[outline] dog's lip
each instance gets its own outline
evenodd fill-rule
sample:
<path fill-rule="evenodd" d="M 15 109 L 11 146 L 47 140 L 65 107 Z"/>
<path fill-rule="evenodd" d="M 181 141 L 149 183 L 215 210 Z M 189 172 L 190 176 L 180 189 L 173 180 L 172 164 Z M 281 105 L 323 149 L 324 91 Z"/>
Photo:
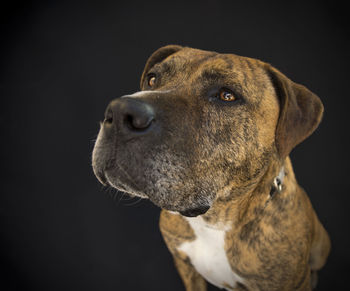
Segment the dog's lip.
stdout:
<path fill-rule="evenodd" d="M 135 194 L 127 190 L 128 187 L 132 187 L 137 191 L 141 191 L 141 188 L 131 180 L 130 179 L 129 174 L 125 174 L 125 170 L 122 170 L 119 174 L 123 175 L 122 176 L 122 180 L 127 184 L 126 187 L 121 182 L 121 177 L 117 178 L 116 178 L 114 174 L 109 171 L 115 171 L 115 167 L 111 166 L 111 167 L 106 168 L 97 172 L 97 174 L 95 171 L 96 176 L 101 183 L 105 186 L 109 186 L 118 190 L 123 191 L 130 194 Z M 146 194 L 147 198 L 149 197 Z"/>
<path fill-rule="evenodd" d="M 94 171 L 95 173 L 96 178 L 97 178 L 102 185 L 106 186 L 110 186 L 110 184 L 104 172 L 105 171 Z"/>

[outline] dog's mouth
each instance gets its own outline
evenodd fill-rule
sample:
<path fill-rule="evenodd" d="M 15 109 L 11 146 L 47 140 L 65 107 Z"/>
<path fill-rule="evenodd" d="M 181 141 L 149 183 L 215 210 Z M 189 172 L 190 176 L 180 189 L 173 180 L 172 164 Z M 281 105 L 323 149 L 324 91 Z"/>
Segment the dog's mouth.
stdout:
<path fill-rule="evenodd" d="M 92 163 L 94 173 L 100 183 L 105 186 L 113 188 L 132 196 L 148 199 L 160 208 L 179 213 L 188 217 L 194 217 L 206 213 L 210 207 L 212 200 L 209 196 L 213 192 L 208 185 L 195 184 L 193 179 L 186 171 L 181 162 L 171 158 L 169 154 L 166 159 L 161 155 L 156 155 L 152 153 L 147 156 L 135 151 L 133 155 L 129 153 L 133 150 L 125 151 L 121 151 L 125 148 L 120 147 L 120 151 L 116 153 L 113 147 L 105 141 L 105 138 L 101 138 L 94 149 Z"/>
<path fill-rule="evenodd" d="M 163 202 L 159 202 L 157 198 L 153 195 L 149 195 L 145 194 L 139 186 L 134 182 L 130 180 L 130 174 L 126 173 L 118 167 L 118 172 L 114 167 L 108 168 L 110 169 L 100 170 L 94 169 L 94 173 L 97 178 L 104 186 L 108 186 L 114 188 L 118 190 L 126 193 L 131 196 L 135 196 L 140 197 L 145 199 L 149 199 L 160 208 L 179 213 L 184 216 L 189 217 L 195 217 L 206 213 L 210 209 L 210 205 L 192 205 L 187 208 L 185 207 L 179 207 L 175 205 L 168 201 Z"/>
<path fill-rule="evenodd" d="M 150 198 L 142 191 L 142 187 L 137 185 L 126 172 L 122 170 L 118 171 L 118 175 L 113 167 L 108 169 L 103 170 L 105 171 L 96 171 L 95 174 L 98 179 L 103 185 L 111 187 L 123 192 L 131 196 L 136 196 L 146 199 Z"/>
<path fill-rule="evenodd" d="M 94 166 L 93 168 L 94 172 L 94 173 L 99 182 L 104 186 L 109 186 L 113 187 L 112 186 L 107 179 L 107 177 L 105 175 L 104 171 L 97 171 Z"/>

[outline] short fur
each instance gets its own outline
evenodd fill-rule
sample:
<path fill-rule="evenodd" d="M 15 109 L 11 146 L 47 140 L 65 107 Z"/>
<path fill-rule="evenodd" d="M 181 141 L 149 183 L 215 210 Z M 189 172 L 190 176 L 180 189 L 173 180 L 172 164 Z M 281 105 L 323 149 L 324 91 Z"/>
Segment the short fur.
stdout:
<path fill-rule="evenodd" d="M 245 281 L 232 286 L 226 286 L 227 290 L 310 290 L 315 283 L 316 272 L 324 265 L 330 249 L 329 237 L 317 217 L 306 194 L 296 181 L 288 154 L 292 149 L 310 135 L 318 125 L 322 117 L 323 107 L 319 98 L 303 86 L 293 82 L 272 66 L 261 61 L 231 54 L 219 54 L 180 46 L 170 45 L 155 51 L 147 62 L 141 80 L 142 93 L 128 96 L 151 106 L 155 113 L 153 130 L 132 139 L 119 128 L 109 129 L 107 123 L 103 122 L 93 153 L 93 167 L 96 175 L 100 180 L 130 194 L 147 198 L 162 208 L 160 228 L 187 290 L 206 290 L 205 280 L 197 273 L 190 260 L 179 248 L 184 242 L 196 240 L 193 231 L 183 215 L 192 216 L 199 214 L 211 226 L 222 224 L 229 227 L 225 237 L 225 251 L 232 270 Z M 286 174 L 281 192 L 271 197 L 271 185 L 283 166 Z M 217 96 L 218 90 L 223 87 L 232 90 L 237 99 L 232 102 L 221 101 Z M 154 86 L 149 88 L 148 79 L 151 75 L 156 77 Z"/>

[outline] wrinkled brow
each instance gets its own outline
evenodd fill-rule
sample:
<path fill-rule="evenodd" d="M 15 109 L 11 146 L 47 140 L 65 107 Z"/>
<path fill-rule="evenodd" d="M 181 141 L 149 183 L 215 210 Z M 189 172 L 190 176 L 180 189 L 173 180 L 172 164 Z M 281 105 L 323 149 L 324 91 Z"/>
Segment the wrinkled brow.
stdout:
<path fill-rule="evenodd" d="M 208 69 L 204 69 L 200 74 L 199 79 L 203 80 L 201 81 L 217 82 L 221 81 L 227 78 L 228 74 L 229 73 L 222 70 Z"/>

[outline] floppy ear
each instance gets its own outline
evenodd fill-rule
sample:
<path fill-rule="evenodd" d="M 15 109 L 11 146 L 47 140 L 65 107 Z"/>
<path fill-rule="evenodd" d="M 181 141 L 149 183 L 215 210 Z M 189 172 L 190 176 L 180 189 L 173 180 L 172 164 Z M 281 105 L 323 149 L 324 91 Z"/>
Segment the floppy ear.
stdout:
<path fill-rule="evenodd" d="M 157 50 L 151 55 L 147 61 L 143 72 L 142 75 L 140 83 L 140 87 L 142 88 L 143 83 L 146 76 L 148 72 L 155 64 L 159 63 L 165 59 L 169 56 L 175 53 L 183 48 L 182 46 L 174 45 L 168 45 L 163 47 L 162 47 Z"/>
<path fill-rule="evenodd" d="M 280 157 L 284 159 L 291 151 L 295 146 L 310 136 L 320 123 L 323 113 L 323 104 L 319 98 L 304 86 L 293 82 L 278 70 L 267 64 L 267 71 L 270 76 L 276 91 L 280 104 L 280 109 L 279 118 L 276 130 L 275 139 L 276 146 Z"/>

